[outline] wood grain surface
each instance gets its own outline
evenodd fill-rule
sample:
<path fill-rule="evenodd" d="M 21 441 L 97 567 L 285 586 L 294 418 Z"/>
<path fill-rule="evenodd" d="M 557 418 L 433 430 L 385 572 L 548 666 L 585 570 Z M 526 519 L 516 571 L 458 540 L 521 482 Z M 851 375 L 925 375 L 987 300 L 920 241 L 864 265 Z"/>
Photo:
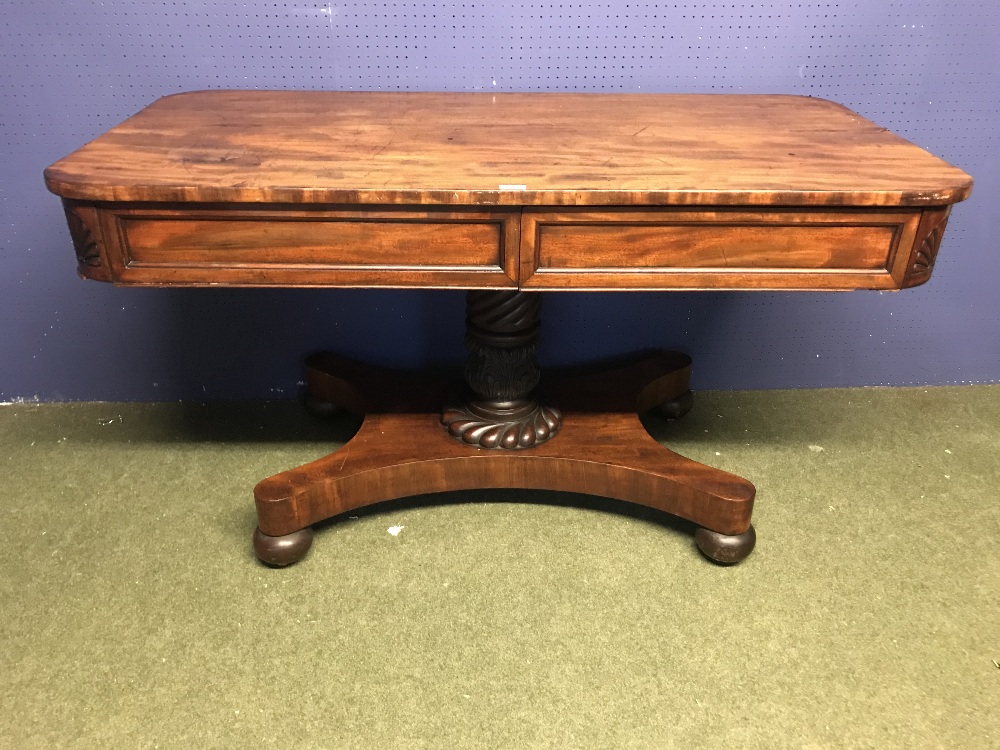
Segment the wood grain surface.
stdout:
<path fill-rule="evenodd" d="M 851 209 L 799 208 L 795 210 L 690 210 L 674 208 L 592 209 L 525 209 L 522 218 L 521 287 L 534 290 L 581 289 L 667 289 L 744 288 L 848 290 L 861 288 L 894 289 L 903 285 L 922 212 L 916 209 Z"/>
<path fill-rule="evenodd" d="M 189 92 L 165 97 L 46 170 L 47 187 L 60 196 L 84 201 L 472 205 L 944 206 L 968 197 L 973 182 L 967 174 L 840 105 L 820 99 L 784 95 L 576 94 L 548 93 L 512 94 L 244 91 Z"/>

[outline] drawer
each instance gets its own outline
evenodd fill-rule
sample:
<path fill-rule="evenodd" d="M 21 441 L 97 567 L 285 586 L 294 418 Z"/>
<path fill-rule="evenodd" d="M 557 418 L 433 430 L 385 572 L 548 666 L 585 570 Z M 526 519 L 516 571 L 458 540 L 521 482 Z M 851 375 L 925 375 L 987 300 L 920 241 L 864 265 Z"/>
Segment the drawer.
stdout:
<path fill-rule="evenodd" d="M 525 210 L 522 225 L 521 278 L 525 289 L 814 289 L 899 288 L 920 219 L 920 210 L 794 211 L 703 211 L 665 208 L 634 210 Z"/>
<path fill-rule="evenodd" d="M 118 210 L 104 217 L 104 233 L 118 248 L 111 254 L 114 279 L 123 284 L 183 285 L 318 286 L 406 286 L 439 287 L 515 286 L 519 239 L 519 212 L 507 210 L 444 211 L 436 210 L 262 210 L 227 207 L 200 210 L 188 208 L 181 210 L 138 208 Z"/>

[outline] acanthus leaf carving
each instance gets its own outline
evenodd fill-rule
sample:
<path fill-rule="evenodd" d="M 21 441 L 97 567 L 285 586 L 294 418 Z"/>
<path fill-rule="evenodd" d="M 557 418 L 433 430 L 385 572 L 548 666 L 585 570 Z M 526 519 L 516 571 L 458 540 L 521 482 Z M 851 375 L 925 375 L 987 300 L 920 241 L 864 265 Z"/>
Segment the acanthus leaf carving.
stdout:
<path fill-rule="evenodd" d="M 463 406 L 445 409 L 441 420 L 452 436 L 468 445 L 489 449 L 521 449 L 533 447 L 550 439 L 560 428 L 562 416 L 558 409 L 538 402 L 533 394 L 540 378 L 536 352 L 540 321 L 539 313 L 541 298 L 537 295 L 514 290 L 472 290 L 467 295 L 467 330 L 465 342 L 468 355 L 464 372 L 466 383 L 472 393 L 472 400 Z"/>
<path fill-rule="evenodd" d="M 911 258 L 908 274 L 917 284 L 927 280 L 932 272 L 949 218 L 950 208 L 925 213 L 924 222 L 921 228 L 923 235 L 922 239 L 918 236 L 918 244 Z"/>
<path fill-rule="evenodd" d="M 916 273 L 930 273 L 936 259 L 947 223 L 947 216 L 942 221 L 933 227 L 923 240 L 915 255 L 912 270 Z"/>
<path fill-rule="evenodd" d="M 98 268 L 103 264 L 97 240 L 91 229 L 78 212 L 71 207 L 67 207 L 65 212 L 78 263 L 82 266 L 93 268 Z"/>

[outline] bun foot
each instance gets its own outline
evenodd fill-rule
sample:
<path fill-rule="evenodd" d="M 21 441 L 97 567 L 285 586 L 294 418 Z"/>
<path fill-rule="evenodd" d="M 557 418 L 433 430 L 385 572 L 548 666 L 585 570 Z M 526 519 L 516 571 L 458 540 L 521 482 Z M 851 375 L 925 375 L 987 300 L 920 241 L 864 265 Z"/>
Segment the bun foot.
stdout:
<path fill-rule="evenodd" d="M 290 565 L 302 559 L 310 548 L 313 540 L 313 530 L 309 527 L 281 536 L 270 536 L 261 532 L 259 528 L 255 529 L 253 536 L 253 547 L 255 554 L 260 561 L 268 565 L 276 567 L 282 567 Z"/>
<path fill-rule="evenodd" d="M 735 564 L 746 558 L 753 551 L 756 541 L 755 528 L 751 525 L 746 532 L 736 535 L 726 535 L 703 528 L 698 528 L 695 534 L 695 541 L 701 552 L 714 561 L 723 564 Z"/>
<path fill-rule="evenodd" d="M 662 403 L 652 409 L 653 413 L 665 419 L 678 419 L 684 416 L 693 408 L 694 398 L 692 391 L 688 390 L 673 399 Z"/>

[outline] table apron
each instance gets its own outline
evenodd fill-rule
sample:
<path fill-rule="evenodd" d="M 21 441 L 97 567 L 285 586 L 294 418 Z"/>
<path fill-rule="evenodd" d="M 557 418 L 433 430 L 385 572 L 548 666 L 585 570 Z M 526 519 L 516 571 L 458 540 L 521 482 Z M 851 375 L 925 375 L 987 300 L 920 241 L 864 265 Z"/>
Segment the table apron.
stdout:
<path fill-rule="evenodd" d="M 527 290 L 811 289 L 815 290 L 898 289 L 922 283 L 929 277 L 950 207 L 834 209 L 825 208 L 741 209 L 655 207 L 565 208 L 345 206 L 327 207 L 176 204 L 101 204 L 64 200 L 82 276 L 124 285 L 177 286 L 254 286 L 520 288 Z"/>

